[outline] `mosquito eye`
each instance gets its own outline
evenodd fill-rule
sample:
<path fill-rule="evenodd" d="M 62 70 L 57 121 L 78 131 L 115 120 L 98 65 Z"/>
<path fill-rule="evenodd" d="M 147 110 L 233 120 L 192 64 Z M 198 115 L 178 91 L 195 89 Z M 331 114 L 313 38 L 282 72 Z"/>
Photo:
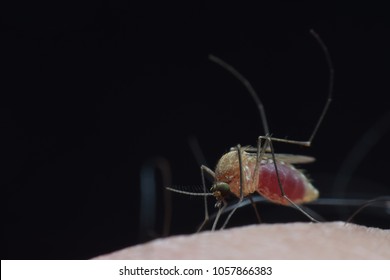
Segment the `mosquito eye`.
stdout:
<path fill-rule="evenodd" d="M 213 189 L 215 189 L 211 191 L 220 191 L 221 193 L 225 193 L 230 192 L 230 187 L 227 183 L 223 182 L 219 182 L 215 184 L 212 188 Z"/>

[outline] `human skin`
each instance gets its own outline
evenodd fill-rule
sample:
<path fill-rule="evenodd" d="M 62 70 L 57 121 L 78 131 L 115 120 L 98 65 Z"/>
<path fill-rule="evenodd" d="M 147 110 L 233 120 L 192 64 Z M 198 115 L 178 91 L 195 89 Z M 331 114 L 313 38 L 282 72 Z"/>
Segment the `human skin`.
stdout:
<path fill-rule="evenodd" d="M 254 225 L 212 232 L 208 231 L 195 234 L 174 236 L 166 238 L 157 239 L 147 243 L 130 247 L 108 254 L 97 257 L 97 259 L 208 259 L 318 259 L 390 259 L 390 230 L 386 230 L 336 222 L 328 223 L 299 223 Z"/>

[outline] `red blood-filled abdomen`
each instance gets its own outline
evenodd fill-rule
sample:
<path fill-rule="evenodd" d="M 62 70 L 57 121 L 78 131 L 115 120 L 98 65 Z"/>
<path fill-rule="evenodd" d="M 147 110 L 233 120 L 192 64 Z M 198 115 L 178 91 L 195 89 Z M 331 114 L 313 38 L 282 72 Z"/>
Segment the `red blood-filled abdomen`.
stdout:
<path fill-rule="evenodd" d="M 310 183 L 308 179 L 304 176 L 302 172 L 293 167 L 292 165 L 280 162 L 277 162 L 277 166 L 279 177 L 285 193 L 292 201 L 298 204 L 314 200 L 318 197 L 318 192 Z M 275 170 L 274 162 L 269 162 L 260 166 L 260 174 L 258 184 L 258 192 L 266 198 L 276 203 L 287 205 L 289 205 L 289 202 L 281 196 L 281 193 Z"/>

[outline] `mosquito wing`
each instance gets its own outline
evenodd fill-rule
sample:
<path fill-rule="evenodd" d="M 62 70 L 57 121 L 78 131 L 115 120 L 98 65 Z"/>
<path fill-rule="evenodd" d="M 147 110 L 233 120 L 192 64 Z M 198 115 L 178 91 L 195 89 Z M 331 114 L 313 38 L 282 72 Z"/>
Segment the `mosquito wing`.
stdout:
<path fill-rule="evenodd" d="M 301 155 L 287 154 L 278 154 L 280 153 L 276 154 L 275 155 L 276 160 L 281 161 L 292 164 L 305 164 L 310 163 L 315 161 L 315 158 L 313 157 Z M 253 156 L 257 156 L 257 148 L 249 146 L 245 146 L 247 147 L 243 147 L 243 149 L 248 155 Z M 268 151 L 263 155 L 263 159 L 272 159 L 272 154 Z M 235 148 L 231 148 L 231 150 L 233 149 Z"/>
<path fill-rule="evenodd" d="M 315 158 L 313 157 L 301 155 L 287 154 L 275 154 L 275 157 L 277 161 L 281 161 L 292 164 L 304 164 L 311 163 L 315 161 Z M 265 153 L 263 157 L 263 159 L 272 159 L 272 154 L 270 153 Z M 256 153 L 247 153 L 251 156 L 257 156 Z"/>
<path fill-rule="evenodd" d="M 313 157 L 301 155 L 285 154 L 275 154 L 275 157 L 277 160 L 292 164 L 304 164 L 311 163 L 315 161 L 315 158 Z M 268 153 L 264 155 L 268 158 L 272 158 L 272 154 Z"/>

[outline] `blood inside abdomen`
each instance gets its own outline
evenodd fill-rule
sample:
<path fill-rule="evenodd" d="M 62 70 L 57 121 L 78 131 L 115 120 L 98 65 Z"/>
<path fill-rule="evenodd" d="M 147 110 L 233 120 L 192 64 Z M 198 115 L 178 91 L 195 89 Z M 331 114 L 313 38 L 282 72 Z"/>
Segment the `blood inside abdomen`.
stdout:
<path fill-rule="evenodd" d="M 305 195 L 306 189 L 312 187 L 310 183 L 306 177 L 302 173 L 302 172 L 296 169 L 291 165 L 279 162 L 277 164 L 277 168 L 281 184 L 287 197 L 296 203 L 302 203 Z M 260 169 L 260 173 L 258 185 L 258 192 L 267 199 L 280 204 L 289 205 L 289 203 L 286 199 L 281 196 L 281 192 L 276 174 L 275 169 L 274 163 L 270 162 L 261 165 Z"/>

